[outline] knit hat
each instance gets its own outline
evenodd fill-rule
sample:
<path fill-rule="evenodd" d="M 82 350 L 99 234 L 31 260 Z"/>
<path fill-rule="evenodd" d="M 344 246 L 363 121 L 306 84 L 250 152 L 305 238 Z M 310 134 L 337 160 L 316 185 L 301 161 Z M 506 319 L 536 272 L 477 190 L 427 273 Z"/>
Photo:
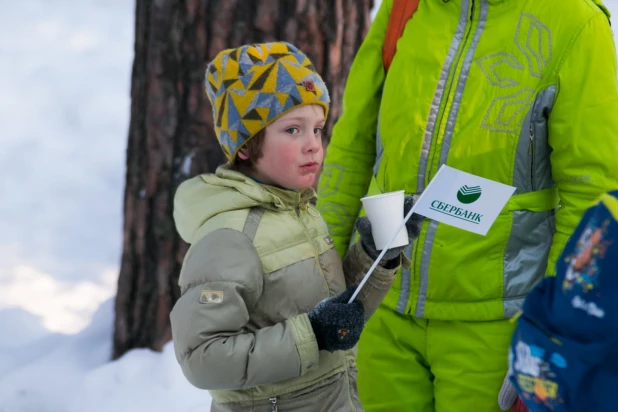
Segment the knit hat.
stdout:
<path fill-rule="evenodd" d="M 588 209 L 567 244 L 556 267 L 556 277 L 545 277 L 527 298 L 513 337 L 510 356 L 511 381 L 531 411 L 618 411 L 618 354 L 616 350 L 618 346 L 618 190 L 603 195 L 598 203 Z"/>
<path fill-rule="evenodd" d="M 299 106 L 311 104 L 319 104 L 325 109 L 325 118 L 328 114 L 330 99 L 326 85 L 307 56 L 294 46 L 284 42 L 246 45 L 239 48 L 222 50 L 208 66 L 206 72 L 206 91 L 212 105 L 216 136 L 228 160 L 233 160 L 241 147 L 268 125 L 284 114 Z"/>

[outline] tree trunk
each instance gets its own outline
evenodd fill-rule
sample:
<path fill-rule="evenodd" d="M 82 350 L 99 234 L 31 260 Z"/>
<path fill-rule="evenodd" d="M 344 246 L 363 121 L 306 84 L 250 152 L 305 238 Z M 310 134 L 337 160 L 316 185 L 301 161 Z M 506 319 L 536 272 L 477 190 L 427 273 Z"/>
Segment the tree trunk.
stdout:
<path fill-rule="evenodd" d="M 173 220 L 173 196 L 180 182 L 199 173 L 212 172 L 225 160 L 214 135 L 212 113 L 204 91 L 205 66 L 220 50 L 245 44 L 281 40 L 295 44 L 309 56 L 329 87 L 332 105 L 326 128 L 326 136 L 330 135 L 334 121 L 340 115 L 342 92 L 350 65 L 370 23 L 371 0 L 136 0 L 135 56 L 132 75 L 131 102 L 131 118 L 128 141 L 124 214 L 123 249 L 115 307 L 116 311 L 113 358 L 118 358 L 132 348 L 149 348 L 159 351 L 171 337 L 168 315 L 179 296 L 177 283 L 182 261 L 188 247 L 176 233 Z"/>

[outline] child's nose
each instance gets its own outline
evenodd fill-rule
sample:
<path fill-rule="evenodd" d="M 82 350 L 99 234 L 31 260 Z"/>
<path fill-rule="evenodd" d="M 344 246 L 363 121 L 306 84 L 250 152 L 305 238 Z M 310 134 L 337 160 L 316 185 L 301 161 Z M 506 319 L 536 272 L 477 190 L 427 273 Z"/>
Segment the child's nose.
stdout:
<path fill-rule="evenodd" d="M 318 151 L 321 149 L 322 145 L 321 137 L 319 136 L 310 136 L 306 145 L 305 150 L 308 152 L 313 153 Z"/>

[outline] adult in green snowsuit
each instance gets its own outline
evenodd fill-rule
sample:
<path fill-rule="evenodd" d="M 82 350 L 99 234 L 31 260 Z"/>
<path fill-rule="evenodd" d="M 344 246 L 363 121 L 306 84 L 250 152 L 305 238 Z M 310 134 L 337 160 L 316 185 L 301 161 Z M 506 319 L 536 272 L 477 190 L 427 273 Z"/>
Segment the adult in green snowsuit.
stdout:
<path fill-rule="evenodd" d="M 361 206 L 359 199 L 366 194 L 404 189 L 408 193 L 422 193 L 442 164 L 516 187 L 515 193 L 485 237 L 432 221 L 425 221 L 422 234 L 407 252 L 414 266 L 401 272 L 379 310 L 367 325 L 359 346 L 359 392 L 367 411 L 499 411 L 498 395 L 507 371 L 507 351 L 514 325 L 509 319 L 517 313 L 531 288 L 545 275 L 551 275 L 556 260 L 587 206 L 601 194 L 618 186 L 618 95 L 615 48 L 606 9 L 598 0 L 421 0 L 415 16 L 408 21 L 386 77 L 382 61 L 382 46 L 393 0 L 384 0 L 354 61 L 344 94 L 343 113 L 333 131 L 319 187 L 319 206 L 341 255 L 347 250 Z"/>

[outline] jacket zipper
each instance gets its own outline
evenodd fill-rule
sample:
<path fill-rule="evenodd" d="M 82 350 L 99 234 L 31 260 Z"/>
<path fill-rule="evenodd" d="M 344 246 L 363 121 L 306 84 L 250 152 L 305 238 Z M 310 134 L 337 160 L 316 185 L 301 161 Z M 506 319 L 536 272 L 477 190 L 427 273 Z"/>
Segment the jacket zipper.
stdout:
<path fill-rule="evenodd" d="M 448 92 L 444 97 L 446 100 L 437 125 L 437 129 L 433 131 L 439 135 L 445 115 L 448 118 L 447 110 L 449 102 L 451 98 L 451 92 L 462 56 L 465 54 L 466 48 L 470 34 L 473 30 L 473 26 L 475 6 L 475 0 L 471 0 L 471 4 L 469 22 L 466 26 L 466 32 L 463 40 L 460 46 L 460 51 L 456 59 L 449 68 L 449 72 L 454 66 L 454 69 L 449 79 Z M 425 172 L 425 188 L 429 183 L 430 177 L 433 166 L 433 161 L 438 150 L 438 147 L 433 147 L 434 151 L 431 159 L 427 163 Z M 422 255 L 425 247 L 424 242 L 414 242 L 412 257 L 413 260 Z M 418 280 L 416 276 L 421 275 L 415 270 L 411 270 L 411 275 L 415 281 Z M 437 146 L 438 135 L 434 141 L 433 135 L 430 144 L 430 152 L 435 140 Z M 408 307 L 407 313 L 414 314 L 416 310 L 412 307 Z M 410 300 L 408 297 L 408 303 Z"/>
<path fill-rule="evenodd" d="M 535 191 L 535 175 L 534 142 L 534 134 L 533 125 L 531 121 L 529 133 L 530 137 L 530 176 L 531 191 Z"/>
<path fill-rule="evenodd" d="M 460 51 L 457 55 L 456 60 L 451 64 L 451 68 L 455 67 L 449 79 L 448 90 L 444 98 L 446 99 L 442 112 L 440 114 L 440 119 L 438 123 L 437 133 L 439 134 L 445 117 L 448 119 L 451 110 L 447 110 L 449 103 L 452 98 L 451 94 L 453 86 L 456 82 L 456 76 L 461 61 L 461 57 L 465 55 L 468 40 L 473 30 L 473 26 L 475 7 L 475 0 L 471 0 L 471 4 L 469 21 L 470 25 L 467 25 L 465 35 L 461 45 Z M 428 162 L 425 177 L 425 187 L 428 185 L 433 167 L 434 160 L 439 148 L 436 146 L 434 150 L 431 160 Z M 434 141 L 432 137 L 431 144 Z M 436 144 L 437 146 L 437 139 L 436 140 Z"/>
<path fill-rule="evenodd" d="M 325 273 L 323 271 L 319 261 L 319 253 L 314 244 L 312 239 L 309 236 L 308 232 L 307 227 L 301 217 L 300 205 L 298 204 L 295 208 L 297 216 L 302 225 L 304 229 L 304 233 L 314 252 L 314 256 L 316 260 L 316 264 L 324 282 L 325 287 L 328 294 L 330 297 L 330 289 L 327 282 Z M 306 206 L 309 207 L 311 206 Z"/>
<path fill-rule="evenodd" d="M 278 411 L 277 402 L 277 397 L 270 397 L 269 400 L 270 401 L 272 405 L 272 409 L 271 412 L 276 412 Z"/>

